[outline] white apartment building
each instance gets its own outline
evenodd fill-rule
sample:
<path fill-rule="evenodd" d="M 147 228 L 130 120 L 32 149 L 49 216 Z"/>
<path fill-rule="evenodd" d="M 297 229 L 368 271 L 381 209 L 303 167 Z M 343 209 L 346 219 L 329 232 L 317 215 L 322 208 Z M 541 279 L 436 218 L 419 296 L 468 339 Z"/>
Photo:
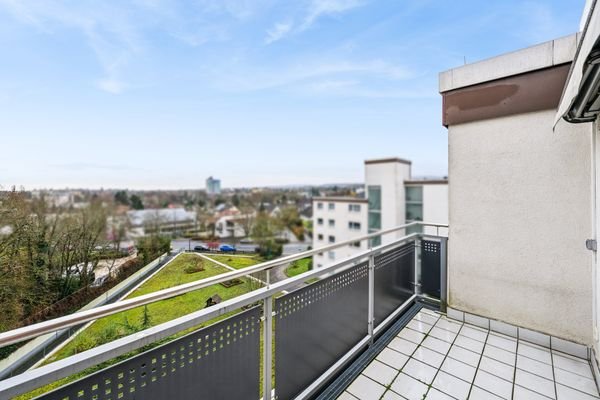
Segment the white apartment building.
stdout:
<path fill-rule="evenodd" d="M 412 180 L 411 161 L 398 158 L 365 160 L 365 192 L 368 198 L 342 197 L 318 197 L 313 199 L 313 244 L 315 248 L 375 232 L 392 228 L 412 221 L 424 221 L 447 224 L 448 220 L 448 179 L 431 180 L 427 179 Z M 366 249 L 369 243 L 357 243 L 343 251 L 338 250 L 316 255 L 312 264 L 318 267 L 348 257 L 359 251 Z M 405 230 L 370 240 L 371 247 L 386 243 L 405 235 Z M 431 231 L 426 233 L 436 234 L 435 228 L 428 227 Z M 355 210 L 351 211 L 352 204 L 358 205 Z"/>
<path fill-rule="evenodd" d="M 341 197 L 314 197 L 313 202 L 313 248 L 321 247 L 326 245 L 349 240 L 353 238 L 367 234 L 368 202 L 365 198 Z M 349 246 L 324 253 L 318 254 L 313 258 L 313 264 L 316 268 L 321 267 L 334 261 L 346 258 L 358 252 L 366 250 L 367 243 L 357 242 Z"/>

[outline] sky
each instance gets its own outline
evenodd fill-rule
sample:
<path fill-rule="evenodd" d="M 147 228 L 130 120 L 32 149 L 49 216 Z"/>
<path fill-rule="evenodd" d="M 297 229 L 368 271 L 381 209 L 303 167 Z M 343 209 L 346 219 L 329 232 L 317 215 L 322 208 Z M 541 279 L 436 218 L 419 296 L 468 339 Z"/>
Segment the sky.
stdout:
<path fill-rule="evenodd" d="M 441 124 L 441 98 L 438 92 L 438 72 L 576 32 L 585 0 L 471 0 L 129 0 L 0 0 L 0 187 L 63 188 L 202 189 L 209 174 L 221 178 L 223 187 L 243 187 L 363 182 L 363 160 L 396 156 L 411 159 L 415 176 L 442 176 L 447 174 L 447 131 Z"/>

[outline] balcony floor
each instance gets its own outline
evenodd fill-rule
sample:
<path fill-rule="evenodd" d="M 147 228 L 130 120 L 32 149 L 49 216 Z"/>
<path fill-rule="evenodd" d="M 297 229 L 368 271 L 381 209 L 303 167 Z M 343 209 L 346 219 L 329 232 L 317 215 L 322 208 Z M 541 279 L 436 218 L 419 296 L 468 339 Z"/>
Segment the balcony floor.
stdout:
<path fill-rule="evenodd" d="M 338 399 L 344 400 L 401 399 L 417 400 L 474 399 L 556 399 L 561 400 L 598 399 L 599 394 L 588 361 L 492 332 L 467 324 L 463 324 L 423 308 L 409 323 L 348 387 Z"/>

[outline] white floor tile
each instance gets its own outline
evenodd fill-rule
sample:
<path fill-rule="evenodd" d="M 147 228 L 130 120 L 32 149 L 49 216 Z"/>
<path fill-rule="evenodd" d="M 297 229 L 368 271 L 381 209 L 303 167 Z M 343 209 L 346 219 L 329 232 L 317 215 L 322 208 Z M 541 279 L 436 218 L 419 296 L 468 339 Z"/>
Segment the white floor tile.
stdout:
<path fill-rule="evenodd" d="M 541 377 L 519 369 L 517 369 L 515 376 L 515 384 L 544 395 L 553 399 L 556 399 L 555 393 L 554 382 L 550 380 Z"/>
<path fill-rule="evenodd" d="M 412 357 L 418 360 L 435 368 L 439 369 L 444 359 L 444 355 L 432 350 L 422 346 L 421 346 L 413 353 Z"/>
<path fill-rule="evenodd" d="M 365 370 L 361 373 L 384 386 L 390 385 L 398 373 L 399 371 L 386 365 L 379 361 L 374 360 L 364 369 Z"/>
<path fill-rule="evenodd" d="M 425 334 L 413 330 L 411 329 L 405 328 L 398 334 L 398 338 L 399 337 L 417 344 L 420 344 L 423 339 L 425 338 Z"/>
<path fill-rule="evenodd" d="M 396 337 L 392 340 L 388 346 L 392 349 L 402 353 L 406 355 L 410 356 L 418 346 L 418 344 L 411 342 L 401 338 Z"/>
<path fill-rule="evenodd" d="M 517 357 L 517 368 L 543 377 L 547 379 L 554 380 L 552 366 L 548 364 L 526 357 L 519 355 Z"/>
<path fill-rule="evenodd" d="M 382 398 L 382 400 L 406 400 L 403 397 L 390 390 L 388 390 L 384 395 Z"/>
<path fill-rule="evenodd" d="M 408 360 L 410 358 L 406 355 L 401 353 L 390 348 L 385 348 L 377 357 L 376 359 L 398 370 L 402 368 Z"/>
<path fill-rule="evenodd" d="M 560 384 L 557 384 L 556 387 L 558 400 L 593 400 L 598 399 L 598 397 L 592 396 L 583 392 L 564 386 Z"/>
<path fill-rule="evenodd" d="M 548 397 L 546 397 L 538 393 L 522 387 L 515 385 L 514 387 L 513 396 L 513 400 L 548 400 Z"/>
<path fill-rule="evenodd" d="M 469 393 L 470 384 L 442 371 L 440 371 L 433 382 L 433 387 L 457 399 L 462 400 L 466 400 Z"/>
<path fill-rule="evenodd" d="M 501 400 L 501 397 L 499 397 L 478 387 L 474 386 L 473 386 L 470 393 L 469 400 Z"/>
<path fill-rule="evenodd" d="M 427 394 L 426 399 L 429 400 L 454 400 L 454 398 L 444 393 L 443 393 L 436 389 L 432 388 L 431 387 L 429 391 Z"/>
<path fill-rule="evenodd" d="M 432 316 L 436 318 L 438 318 L 442 315 L 439 312 L 425 308 L 423 308 L 419 311 L 422 313 L 424 313 Z"/>
<path fill-rule="evenodd" d="M 433 326 L 424 322 L 417 320 L 413 320 L 408 323 L 406 327 L 407 327 L 416 331 L 426 334 L 431 330 Z"/>
<path fill-rule="evenodd" d="M 401 373 L 392 384 L 391 389 L 398 394 L 409 400 L 422 400 L 424 394 L 428 391 L 428 386 L 403 373 Z"/>
<path fill-rule="evenodd" d="M 467 337 L 462 335 L 460 332 L 454 343 L 456 345 L 477 353 L 480 354 L 482 353 L 485 345 L 484 343 Z"/>
<path fill-rule="evenodd" d="M 587 393 L 591 395 L 598 396 L 598 391 L 594 380 L 563 370 L 556 368 L 554 372 L 555 372 L 555 381 L 561 384 Z"/>
<path fill-rule="evenodd" d="M 458 334 L 451 331 L 442 329 L 436 326 L 429 333 L 430 336 L 437 338 L 446 342 L 452 343 L 455 339 L 457 335 Z"/>
<path fill-rule="evenodd" d="M 527 343 L 528 342 L 519 341 L 517 352 L 519 354 L 547 364 L 552 364 L 551 355 L 550 350 L 542 347 Z"/>
<path fill-rule="evenodd" d="M 483 355 L 497 360 L 513 366 L 515 365 L 516 361 L 516 354 L 501 349 L 487 344 L 484 350 Z"/>
<path fill-rule="evenodd" d="M 403 373 L 407 374 L 416 379 L 426 384 L 430 384 L 433 380 L 437 372 L 437 369 L 432 367 L 417 360 L 411 358 L 405 366 L 402 371 Z"/>
<path fill-rule="evenodd" d="M 423 341 L 422 345 L 441 354 L 446 355 L 448 352 L 451 346 L 451 344 L 442 340 L 436 338 L 431 336 L 429 336 Z"/>
<path fill-rule="evenodd" d="M 479 364 L 480 356 L 479 354 L 470 351 L 461 347 L 456 346 L 452 346 L 447 356 L 452 358 L 465 363 L 474 367 L 475 367 Z"/>
<path fill-rule="evenodd" d="M 483 356 L 480 363 L 479 368 L 480 369 L 494 375 L 506 380 L 512 383 L 514 376 L 514 367 L 491 358 Z"/>
<path fill-rule="evenodd" d="M 440 318 L 437 322 L 435 326 L 439 327 L 441 329 L 447 330 L 452 332 L 454 333 L 458 333 L 462 326 L 462 324 L 455 321 L 451 321 L 445 318 Z"/>
<path fill-rule="evenodd" d="M 575 373 L 588 378 L 593 379 L 592 369 L 587 360 L 580 359 L 564 354 L 556 352 L 553 352 L 553 363 L 554 367 L 562 369 L 570 372 Z"/>
<path fill-rule="evenodd" d="M 513 385 L 512 383 L 490 374 L 482 370 L 478 370 L 475 378 L 474 385 L 493 393 L 498 396 L 505 399 L 510 399 L 512 394 L 512 389 Z"/>
<path fill-rule="evenodd" d="M 481 342 L 485 342 L 489 331 L 483 329 L 478 327 L 468 326 L 470 325 L 464 325 L 461 330 L 460 333 L 462 335 Z"/>
<path fill-rule="evenodd" d="M 347 392 L 345 392 L 336 399 L 338 400 L 355 400 L 358 399 Z"/>
<path fill-rule="evenodd" d="M 361 374 L 347 389 L 348 392 L 356 397 L 361 400 L 372 400 L 378 399 L 382 396 L 386 389 L 385 387 L 368 378 Z"/>
<path fill-rule="evenodd" d="M 517 347 L 517 343 L 516 339 L 501 336 L 497 334 L 491 333 L 488 338 L 486 343 L 504 350 L 515 353 Z"/>
<path fill-rule="evenodd" d="M 431 325 L 435 325 L 438 320 L 438 317 L 434 316 L 421 312 L 420 312 L 412 319 L 424 322 Z"/>
<path fill-rule="evenodd" d="M 476 372 L 476 368 L 464 363 L 449 357 L 447 357 L 442 365 L 441 370 L 468 382 L 472 383 Z"/>

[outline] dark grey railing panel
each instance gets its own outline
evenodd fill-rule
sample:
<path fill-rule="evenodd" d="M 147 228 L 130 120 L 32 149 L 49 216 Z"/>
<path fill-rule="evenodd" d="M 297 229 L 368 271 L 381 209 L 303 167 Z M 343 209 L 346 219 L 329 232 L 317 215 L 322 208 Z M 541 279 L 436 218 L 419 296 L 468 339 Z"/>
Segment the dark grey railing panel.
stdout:
<path fill-rule="evenodd" d="M 39 397 L 45 400 L 155 400 L 174 400 L 197 399 L 216 400 L 245 399 L 259 399 L 260 353 L 260 307 L 255 307 L 232 317 L 141 354 Z"/>
<path fill-rule="evenodd" d="M 439 299 L 440 295 L 441 276 L 440 269 L 441 264 L 440 251 L 440 241 L 421 240 L 421 252 L 422 262 L 421 275 L 422 285 L 421 289 L 424 294 Z"/>
<path fill-rule="evenodd" d="M 411 242 L 397 248 L 388 251 L 375 257 L 374 290 L 374 306 L 375 326 L 377 326 L 411 296 L 414 294 L 414 243 Z"/>
<path fill-rule="evenodd" d="M 362 339 L 367 335 L 368 304 L 368 263 L 364 262 L 339 274 L 329 277 L 276 299 L 275 308 L 275 390 L 278 400 L 288 400 L 293 398 L 312 383 Z"/>

